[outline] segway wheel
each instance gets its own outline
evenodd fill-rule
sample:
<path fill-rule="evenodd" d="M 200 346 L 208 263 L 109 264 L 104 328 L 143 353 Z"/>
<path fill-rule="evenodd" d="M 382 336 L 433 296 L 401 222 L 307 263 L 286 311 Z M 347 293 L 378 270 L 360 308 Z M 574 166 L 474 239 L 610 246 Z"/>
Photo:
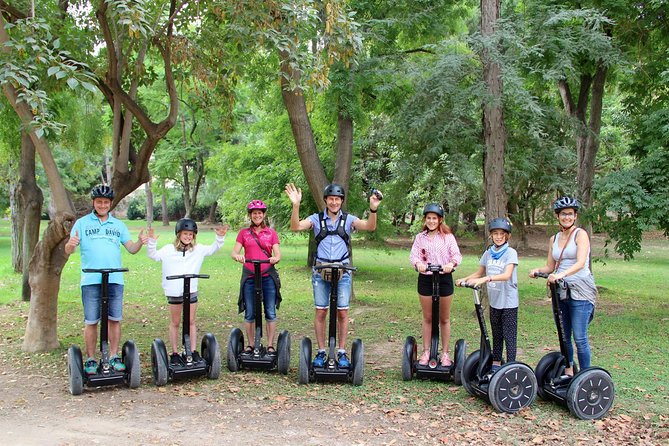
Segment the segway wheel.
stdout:
<path fill-rule="evenodd" d="M 470 395 L 475 395 L 474 386 L 476 384 L 478 384 L 477 372 L 478 366 L 480 359 L 480 350 L 476 350 L 468 356 L 464 362 L 461 374 L 461 379 L 462 385 L 465 389 Z"/>
<path fill-rule="evenodd" d="M 489 400 L 492 405 L 498 412 L 515 413 L 522 409 L 531 405 L 536 398 L 537 392 L 537 383 L 535 375 L 532 369 L 524 363 L 512 362 L 504 365 L 495 373 L 492 376 L 488 389 L 488 394 Z"/>
<path fill-rule="evenodd" d="M 309 379 L 311 364 L 311 359 L 312 345 L 311 341 L 308 337 L 304 337 L 301 342 L 298 371 L 298 380 L 299 384 L 309 384 Z"/>
<path fill-rule="evenodd" d="M 129 388 L 137 388 L 140 386 L 141 378 L 141 365 L 139 359 L 139 353 L 133 340 L 129 340 L 124 343 L 122 349 L 122 360 L 126 367 L 126 372 L 125 381 Z"/>
<path fill-rule="evenodd" d="M 82 354 L 80 348 L 72 344 L 68 350 L 67 358 L 68 362 L 69 388 L 71 395 L 79 395 L 83 393 L 83 363 Z"/>
<path fill-rule="evenodd" d="M 238 328 L 234 328 L 231 332 L 228 344 L 227 359 L 227 365 L 230 372 L 236 372 L 240 369 L 239 356 L 243 348 L 244 341 L 244 337 L 242 331 Z"/>
<path fill-rule="evenodd" d="M 559 352 L 551 352 L 546 355 L 540 360 L 535 369 L 535 375 L 537 383 L 537 393 L 542 399 L 547 401 L 551 400 L 550 395 L 544 391 L 544 386 L 548 384 L 555 376 L 553 376 L 558 368 L 560 362 L 563 361 L 563 355 Z"/>
<path fill-rule="evenodd" d="M 207 363 L 207 377 L 210 379 L 218 379 L 220 374 L 221 366 L 221 359 L 220 348 L 214 335 L 208 332 L 203 338 L 201 342 L 201 349 L 203 358 Z"/>
<path fill-rule="evenodd" d="M 417 344 L 415 338 L 412 336 L 408 336 L 406 339 L 402 356 L 402 377 L 404 381 L 410 381 L 415 373 L 415 365 L 417 358 Z"/>
<path fill-rule="evenodd" d="M 162 386 L 166 384 L 168 380 L 168 361 L 166 348 L 164 342 L 160 339 L 156 339 L 152 342 L 151 349 L 151 358 L 153 381 L 156 386 Z"/>
<path fill-rule="evenodd" d="M 287 375 L 290 367 L 291 343 L 289 332 L 287 330 L 283 330 L 279 335 L 277 343 L 277 368 L 280 374 Z"/>
<path fill-rule="evenodd" d="M 606 370 L 599 368 L 588 368 L 575 375 L 569 386 L 567 393 L 567 404 L 571 413 L 579 419 L 588 420 L 600 419 L 609 411 L 613 404 L 615 391 L 613 382 L 610 375 Z"/>
<path fill-rule="evenodd" d="M 364 346 L 362 340 L 356 339 L 352 344 L 352 348 L 351 353 L 353 373 L 352 376 L 352 384 L 356 386 L 361 386 L 363 382 L 364 360 Z"/>
<path fill-rule="evenodd" d="M 466 360 L 466 344 L 464 339 L 460 339 L 455 343 L 454 364 L 454 369 L 453 376 L 454 384 L 458 385 L 462 385 L 462 372 L 464 364 Z"/>

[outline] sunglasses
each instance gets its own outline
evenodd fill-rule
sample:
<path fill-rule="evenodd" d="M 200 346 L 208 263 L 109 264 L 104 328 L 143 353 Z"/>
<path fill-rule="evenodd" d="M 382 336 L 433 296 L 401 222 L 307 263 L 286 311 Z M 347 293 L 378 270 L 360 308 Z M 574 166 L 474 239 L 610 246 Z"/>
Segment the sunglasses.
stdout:
<path fill-rule="evenodd" d="M 425 262 L 427 262 L 427 252 L 425 248 L 422 248 L 420 251 L 422 257 L 422 261 Z"/>

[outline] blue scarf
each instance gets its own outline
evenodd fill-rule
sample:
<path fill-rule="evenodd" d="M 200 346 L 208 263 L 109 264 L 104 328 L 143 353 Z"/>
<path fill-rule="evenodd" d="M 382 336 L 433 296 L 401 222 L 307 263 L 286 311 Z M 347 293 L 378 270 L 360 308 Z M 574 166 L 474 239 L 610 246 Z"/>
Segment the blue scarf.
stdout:
<path fill-rule="evenodd" d="M 507 241 L 507 243 L 502 244 L 502 246 L 498 247 L 493 244 L 490 248 L 490 253 L 493 260 L 499 260 L 504 254 L 507 250 L 509 246 Z"/>

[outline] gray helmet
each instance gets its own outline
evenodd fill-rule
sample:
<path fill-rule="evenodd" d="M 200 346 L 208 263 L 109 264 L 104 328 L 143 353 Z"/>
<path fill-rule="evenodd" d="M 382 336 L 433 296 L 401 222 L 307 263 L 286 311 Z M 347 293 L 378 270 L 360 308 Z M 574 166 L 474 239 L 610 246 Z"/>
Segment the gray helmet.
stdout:
<path fill-rule="evenodd" d="M 579 210 L 580 204 L 577 199 L 572 197 L 566 196 L 562 196 L 556 200 L 553 204 L 553 209 L 555 213 L 559 213 L 561 210 L 566 209 L 572 208 L 577 211 Z"/>
<path fill-rule="evenodd" d="M 324 199 L 329 196 L 337 196 L 342 198 L 342 201 L 345 197 L 345 193 L 344 189 L 341 185 L 334 183 L 332 183 L 325 187 L 325 188 L 323 192 L 323 197 Z"/>
<path fill-rule="evenodd" d="M 495 229 L 500 229 L 505 231 L 510 234 L 512 231 L 512 224 L 508 219 L 504 218 L 495 218 L 489 222 L 488 227 L 488 232 L 489 232 Z"/>
<path fill-rule="evenodd" d="M 197 225 L 195 221 L 189 218 L 183 218 L 177 221 L 175 228 L 175 234 L 179 235 L 179 232 L 186 230 L 194 232 L 197 235 L 198 231 Z"/>
<path fill-rule="evenodd" d="M 113 200 L 114 196 L 114 192 L 112 188 L 107 185 L 101 184 L 94 187 L 91 191 L 91 199 L 100 198 L 105 198 Z"/>
<path fill-rule="evenodd" d="M 424 216 L 429 213 L 434 213 L 443 218 L 444 216 L 444 210 L 442 206 L 440 204 L 436 203 L 429 203 L 424 207 L 423 214 Z"/>

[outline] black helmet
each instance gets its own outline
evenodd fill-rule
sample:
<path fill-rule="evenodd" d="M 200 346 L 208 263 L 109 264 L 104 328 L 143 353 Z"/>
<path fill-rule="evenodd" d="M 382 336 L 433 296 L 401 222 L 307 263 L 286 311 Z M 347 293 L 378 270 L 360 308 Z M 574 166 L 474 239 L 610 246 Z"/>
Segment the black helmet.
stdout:
<path fill-rule="evenodd" d="M 100 198 L 105 198 L 113 200 L 114 196 L 114 192 L 112 188 L 107 185 L 101 184 L 94 187 L 91 191 L 91 199 Z"/>
<path fill-rule="evenodd" d="M 444 210 L 442 206 L 440 204 L 436 203 L 429 203 L 424 207 L 423 214 L 424 216 L 429 213 L 434 213 L 443 218 L 444 216 Z"/>
<path fill-rule="evenodd" d="M 189 218 L 183 218 L 177 221 L 175 228 L 175 234 L 179 235 L 179 232 L 186 230 L 191 231 L 197 234 L 198 230 L 197 225 L 195 221 Z"/>
<path fill-rule="evenodd" d="M 553 204 L 553 209 L 555 213 L 559 213 L 561 210 L 566 209 L 572 208 L 577 211 L 580 207 L 580 204 L 577 199 L 567 196 L 562 196 L 556 200 Z"/>
<path fill-rule="evenodd" d="M 489 232 L 495 229 L 500 229 L 505 231 L 510 234 L 512 231 L 512 225 L 510 221 L 506 218 L 495 218 L 489 222 L 488 227 L 488 232 Z"/>
<path fill-rule="evenodd" d="M 334 183 L 333 183 L 326 186 L 323 192 L 323 197 L 324 199 L 328 197 L 329 196 L 334 196 L 341 197 L 343 201 L 345 197 L 345 193 L 344 189 L 341 185 Z"/>

